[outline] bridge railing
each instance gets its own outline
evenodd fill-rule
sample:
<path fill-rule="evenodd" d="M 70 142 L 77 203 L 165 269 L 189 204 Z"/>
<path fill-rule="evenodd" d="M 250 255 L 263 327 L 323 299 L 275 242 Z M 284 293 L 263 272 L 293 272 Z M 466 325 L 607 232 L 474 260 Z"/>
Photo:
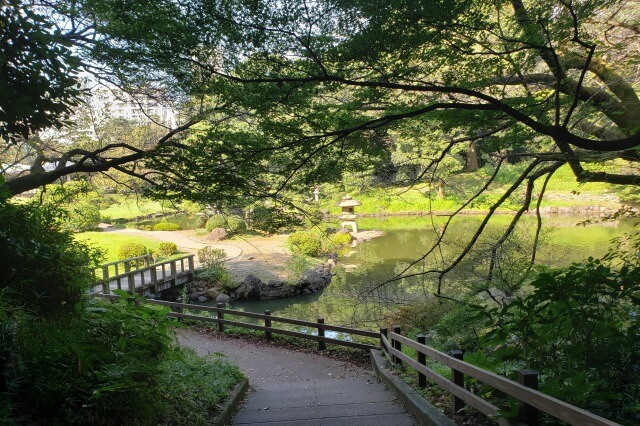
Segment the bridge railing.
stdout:
<path fill-rule="evenodd" d="M 126 284 L 125 290 L 134 293 L 137 287 L 144 287 L 171 279 L 181 274 L 195 271 L 194 255 L 189 255 L 176 259 L 155 263 L 150 255 L 145 255 L 121 260 L 102 265 L 102 288 L 104 294 L 110 294 L 110 285 L 115 282 L 118 290 L 123 290 L 123 280 Z M 109 274 L 113 268 L 114 274 Z"/>
<path fill-rule="evenodd" d="M 117 280 L 118 289 L 121 289 L 122 285 L 121 280 L 125 278 L 132 272 L 148 266 L 153 263 L 153 257 L 149 254 L 133 257 L 115 261 L 101 265 L 102 275 L 101 280 L 105 282 Z"/>

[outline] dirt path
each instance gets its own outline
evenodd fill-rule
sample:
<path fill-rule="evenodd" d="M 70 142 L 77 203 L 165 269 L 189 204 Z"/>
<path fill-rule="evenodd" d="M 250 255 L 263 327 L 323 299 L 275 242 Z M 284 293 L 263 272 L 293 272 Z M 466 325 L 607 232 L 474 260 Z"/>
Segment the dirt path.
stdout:
<path fill-rule="evenodd" d="M 206 241 L 205 237 L 195 236 L 193 231 L 146 231 L 135 229 L 106 229 L 105 231 L 117 233 L 142 235 L 159 241 L 175 243 L 181 251 L 195 254 L 198 250 L 207 246 L 224 250 L 227 255 L 227 266 L 235 280 L 241 280 L 249 274 L 254 274 L 265 282 L 274 279 L 287 280 L 288 276 L 288 265 L 293 256 L 286 246 L 287 235 L 278 235 L 267 237 L 238 238 L 221 242 Z"/>

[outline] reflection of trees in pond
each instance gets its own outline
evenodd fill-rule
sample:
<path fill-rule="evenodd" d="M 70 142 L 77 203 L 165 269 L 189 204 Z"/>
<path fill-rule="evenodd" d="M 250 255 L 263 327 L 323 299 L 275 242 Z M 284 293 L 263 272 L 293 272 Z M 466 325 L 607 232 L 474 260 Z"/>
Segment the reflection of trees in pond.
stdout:
<path fill-rule="evenodd" d="M 315 321 L 320 316 L 328 323 L 375 330 L 382 324 L 385 317 L 399 306 L 430 297 L 436 290 L 437 274 L 401 278 L 384 285 L 380 284 L 406 269 L 434 239 L 435 233 L 430 220 L 410 218 L 412 225 L 419 224 L 421 229 L 409 229 L 389 230 L 386 236 L 358 245 L 351 257 L 341 258 L 331 284 L 320 294 L 277 300 L 245 303 L 246 309 L 255 312 L 262 312 L 266 309 L 272 310 L 275 315 Z M 445 296 L 459 298 L 466 294 L 478 294 L 490 300 L 489 293 L 499 300 L 514 293 L 518 287 L 513 284 L 521 281 L 529 258 L 526 252 L 532 243 L 534 226 L 531 218 L 525 218 L 502 250 L 496 252 L 496 274 L 489 284 L 486 279 L 487 255 L 500 227 L 507 223 L 508 217 L 496 217 L 496 223 L 481 237 L 480 242 L 471 255 L 446 277 Z M 562 266 L 570 260 L 599 255 L 604 250 L 609 239 L 633 228 L 632 222 L 620 222 L 619 227 L 603 227 L 596 225 L 576 228 L 577 218 L 554 218 L 549 221 L 553 229 L 547 228 L 536 258 L 537 262 L 546 265 Z M 469 228 L 480 219 L 475 217 L 466 217 L 459 220 L 451 235 L 457 237 L 442 245 L 441 251 L 413 265 L 409 271 L 418 274 L 442 264 L 442 259 L 459 253 L 460 247 L 468 237 Z M 346 272 L 343 268 L 347 263 L 357 266 L 352 272 Z M 402 218 L 394 218 L 393 225 L 400 226 Z M 376 229 L 385 229 L 372 225 Z"/>

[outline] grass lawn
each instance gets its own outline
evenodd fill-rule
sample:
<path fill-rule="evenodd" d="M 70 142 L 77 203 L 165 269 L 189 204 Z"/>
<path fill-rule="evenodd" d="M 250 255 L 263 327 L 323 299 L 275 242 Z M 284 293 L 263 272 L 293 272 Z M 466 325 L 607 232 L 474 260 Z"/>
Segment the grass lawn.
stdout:
<path fill-rule="evenodd" d="M 444 188 L 445 198 L 439 198 L 435 189 L 430 190 L 429 185 L 423 183 L 408 187 L 368 188 L 361 192 L 349 193 L 363 205 L 356 207 L 356 213 L 367 214 L 377 214 L 406 212 L 453 211 L 483 186 L 489 176 L 490 170 L 481 170 L 474 173 L 461 173 L 447 177 Z M 613 208 L 619 207 L 614 197 L 608 199 L 602 195 L 615 195 L 615 186 L 605 183 L 578 183 L 568 166 L 563 166 L 553 176 L 548 183 L 543 206 L 572 206 L 593 205 L 595 201 L 600 205 Z M 507 189 L 517 178 L 522 169 L 521 165 L 508 165 L 502 169 L 489 189 L 468 206 L 467 210 L 485 211 L 504 194 Z M 345 193 L 332 188 L 327 191 L 324 199 L 321 198 L 320 207 L 335 215 L 340 214 L 340 208 L 335 205 Z M 524 189 L 519 189 L 498 211 L 512 211 L 521 205 Z M 536 184 L 534 195 L 541 189 L 543 180 L 541 178 Z"/>
<path fill-rule="evenodd" d="M 150 252 L 157 251 L 158 247 L 161 241 L 151 238 L 143 236 L 108 232 L 83 232 L 75 235 L 75 238 L 79 241 L 87 242 L 91 245 L 100 249 L 105 253 L 104 263 L 106 263 L 118 260 L 118 251 L 121 246 L 127 243 L 139 243 L 145 245 Z"/>
<path fill-rule="evenodd" d="M 133 219 L 139 216 L 144 216 L 155 213 L 176 211 L 176 206 L 167 201 L 163 202 L 150 200 L 142 198 L 118 196 L 118 202 L 113 204 L 107 208 L 100 211 L 101 215 L 109 220 L 128 220 Z"/>

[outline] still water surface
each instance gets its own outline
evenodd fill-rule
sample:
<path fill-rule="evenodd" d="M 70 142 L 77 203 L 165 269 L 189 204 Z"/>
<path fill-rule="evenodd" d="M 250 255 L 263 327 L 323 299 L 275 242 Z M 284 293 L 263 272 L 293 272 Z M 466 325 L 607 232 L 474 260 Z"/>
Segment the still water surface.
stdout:
<path fill-rule="evenodd" d="M 381 325 L 386 314 L 395 307 L 432 294 L 436 288 L 435 276 L 428 274 L 405 278 L 382 285 L 386 280 L 394 277 L 430 249 L 436 239 L 436 231 L 440 232 L 446 218 L 408 217 L 396 217 L 385 219 L 361 219 L 358 226 L 363 230 L 385 230 L 385 236 L 363 243 L 351 249 L 341 257 L 332 282 L 322 293 L 300 297 L 252 302 L 233 302 L 230 308 L 244 311 L 257 312 L 271 310 L 273 315 L 314 321 L 322 316 L 326 323 L 375 330 Z M 544 219 L 540 245 L 535 263 L 550 266 L 563 266 L 590 256 L 599 257 L 607 251 L 611 239 L 634 230 L 636 222 L 630 220 L 576 225 L 587 218 L 553 216 Z M 488 230 L 479 240 L 478 249 L 463 266 L 464 273 L 455 272 L 445 278 L 443 292 L 454 296 L 463 283 L 478 279 L 485 271 L 487 247 L 499 237 L 500 233 L 513 218 L 504 214 L 493 219 Z M 465 216 L 450 224 L 450 236 L 433 255 L 408 269 L 406 274 L 416 274 L 442 265 L 444 260 L 456 258 L 482 221 L 480 216 Z M 503 272 L 507 279 L 516 279 L 528 260 L 536 226 L 536 219 L 524 216 L 516 230 L 516 237 L 507 251 L 501 253 Z"/>

